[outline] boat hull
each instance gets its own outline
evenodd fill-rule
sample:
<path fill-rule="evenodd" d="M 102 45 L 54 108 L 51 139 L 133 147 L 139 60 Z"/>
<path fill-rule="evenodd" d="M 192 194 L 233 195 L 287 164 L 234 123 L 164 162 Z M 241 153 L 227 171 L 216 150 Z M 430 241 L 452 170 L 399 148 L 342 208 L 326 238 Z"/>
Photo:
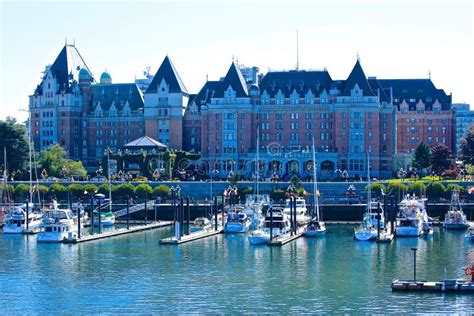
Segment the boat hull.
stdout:
<path fill-rule="evenodd" d="M 37 242 L 42 243 L 60 243 L 67 239 L 69 235 L 69 232 L 43 232 L 39 234 L 37 238 Z"/>
<path fill-rule="evenodd" d="M 23 226 L 11 225 L 5 225 L 3 228 L 3 233 L 6 234 L 22 234 L 24 231 L 25 230 Z"/>
<path fill-rule="evenodd" d="M 249 243 L 253 245 L 264 244 L 265 244 L 269 243 L 270 240 L 270 236 L 268 235 L 263 235 L 259 236 L 248 236 Z"/>
<path fill-rule="evenodd" d="M 361 231 L 356 231 L 354 235 L 355 239 L 359 241 L 368 241 L 375 240 L 377 236 L 377 231 L 372 231 L 374 230 L 368 231 L 365 230 Z"/>
<path fill-rule="evenodd" d="M 421 233 L 421 228 L 417 227 L 397 227 L 395 231 L 395 235 L 398 237 L 419 237 Z"/>
<path fill-rule="evenodd" d="M 248 223 L 232 222 L 227 222 L 224 227 L 224 233 L 245 233 L 248 231 L 249 227 L 249 225 L 245 225 Z"/>
<path fill-rule="evenodd" d="M 461 223 L 445 223 L 444 226 L 446 229 L 451 230 L 464 230 L 468 228 L 469 228 L 470 225 L 469 224 Z"/>
<path fill-rule="evenodd" d="M 307 237 L 312 237 L 323 236 L 325 235 L 326 229 L 320 229 L 318 230 L 308 230 L 304 232 L 304 236 Z"/>

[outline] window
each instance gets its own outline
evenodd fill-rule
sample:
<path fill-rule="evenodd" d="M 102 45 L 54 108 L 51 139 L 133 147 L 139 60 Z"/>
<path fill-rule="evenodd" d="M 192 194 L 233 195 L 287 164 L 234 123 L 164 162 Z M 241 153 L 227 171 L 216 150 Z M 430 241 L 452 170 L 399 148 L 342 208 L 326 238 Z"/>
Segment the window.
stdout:
<path fill-rule="evenodd" d="M 298 119 L 299 117 L 299 113 L 291 113 L 291 119 Z"/>
<path fill-rule="evenodd" d="M 283 120 L 283 113 L 276 113 L 275 117 L 277 121 L 278 120 Z"/>
<path fill-rule="evenodd" d="M 370 131 L 368 134 L 368 140 L 372 140 L 372 134 Z"/>

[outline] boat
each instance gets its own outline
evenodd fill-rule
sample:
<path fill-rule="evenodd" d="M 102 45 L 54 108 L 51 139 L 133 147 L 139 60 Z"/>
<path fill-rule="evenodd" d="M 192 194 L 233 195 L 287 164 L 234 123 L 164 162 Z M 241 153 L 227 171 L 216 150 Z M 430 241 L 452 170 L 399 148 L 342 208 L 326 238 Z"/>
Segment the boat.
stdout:
<path fill-rule="evenodd" d="M 279 236 L 290 232 L 290 222 L 288 216 L 285 215 L 281 208 L 276 208 L 270 207 L 265 217 L 264 226 L 258 229 L 249 232 L 248 239 L 251 245 L 265 244 L 271 241 L 271 235 L 273 239 L 274 238 Z"/>
<path fill-rule="evenodd" d="M 308 211 L 306 205 L 305 199 L 301 197 L 297 197 L 296 200 L 296 219 L 297 225 L 301 227 L 306 225 L 311 221 L 311 217 L 309 216 Z M 292 200 L 290 199 L 286 199 L 286 203 L 283 212 L 286 216 L 290 216 L 292 214 L 291 210 Z"/>
<path fill-rule="evenodd" d="M 208 218 L 204 217 L 197 217 L 190 225 L 190 231 L 193 232 L 204 230 L 210 230 L 212 227 L 211 221 Z"/>
<path fill-rule="evenodd" d="M 245 233 L 248 231 L 252 221 L 250 217 L 248 217 L 243 208 L 239 206 L 235 206 L 228 210 L 227 220 L 224 225 L 224 233 Z"/>
<path fill-rule="evenodd" d="M 114 225 L 115 223 L 115 215 L 109 210 L 107 211 L 101 211 L 100 216 L 100 224 L 104 227 L 109 227 Z M 99 212 L 97 211 L 95 212 L 94 213 L 94 219 L 93 223 L 95 227 L 99 226 Z"/>
<path fill-rule="evenodd" d="M 18 206 L 13 207 L 4 217 L 4 221 L 3 234 L 8 234 L 39 233 L 42 227 L 42 221 L 43 213 L 40 211 L 34 209 L 34 203 L 28 203 L 28 207 L 26 203 L 25 204 Z M 28 208 L 28 213 L 27 210 L 27 206 Z"/>
<path fill-rule="evenodd" d="M 427 221 L 423 221 L 422 223 L 422 227 L 421 236 L 424 238 L 431 238 L 433 235 L 433 229 L 431 224 Z"/>
<path fill-rule="evenodd" d="M 372 211 L 373 203 L 371 195 L 370 167 L 370 160 L 368 155 L 367 158 L 367 175 L 368 179 L 367 200 L 367 207 L 366 211 L 363 215 L 363 220 L 359 227 L 354 228 L 354 238 L 359 241 L 366 241 L 375 240 L 377 237 L 377 222 L 374 223 L 374 212 Z M 375 213 L 375 219 L 377 219 L 377 213 Z"/>
<path fill-rule="evenodd" d="M 420 200 L 418 200 L 413 196 L 407 195 L 400 203 L 400 211 L 396 219 L 395 235 L 398 237 L 417 237 L 421 235 L 422 231 L 423 217 L 422 213 L 422 209 L 425 206 L 420 204 Z"/>
<path fill-rule="evenodd" d="M 245 205 L 245 212 L 247 216 L 251 218 L 251 223 L 249 229 L 254 230 L 259 228 L 263 226 L 265 221 L 264 210 L 270 203 L 270 199 L 269 195 L 265 194 L 260 194 L 255 194 L 247 195 Z"/>
<path fill-rule="evenodd" d="M 470 226 L 472 227 L 469 227 L 465 235 L 465 239 L 467 240 L 474 241 L 474 227 Z"/>
<path fill-rule="evenodd" d="M 52 208 L 44 211 L 43 224 L 43 230 L 39 233 L 37 237 L 37 241 L 41 243 L 57 243 L 62 242 L 67 239 L 78 238 L 78 227 L 77 218 L 70 209 Z"/>
<path fill-rule="evenodd" d="M 467 220 L 467 216 L 464 214 L 459 198 L 459 190 L 453 190 L 451 198 L 451 202 L 449 207 L 449 211 L 445 214 L 445 218 L 443 226 L 447 229 L 457 230 L 461 230 L 466 229 L 470 226 Z"/>
<path fill-rule="evenodd" d="M 317 168 L 315 154 L 315 149 L 314 136 L 313 139 L 312 149 L 313 155 L 313 194 L 314 202 L 313 200 L 314 207 L 311 220 L 305 229 L 304 236 L 309 237 L 313 237 L 325 235 L 326 229 L 325 225 L 320 215 L 319 202 L 319 196 L 318 198 L 319 192 L 317 186 Z"/>

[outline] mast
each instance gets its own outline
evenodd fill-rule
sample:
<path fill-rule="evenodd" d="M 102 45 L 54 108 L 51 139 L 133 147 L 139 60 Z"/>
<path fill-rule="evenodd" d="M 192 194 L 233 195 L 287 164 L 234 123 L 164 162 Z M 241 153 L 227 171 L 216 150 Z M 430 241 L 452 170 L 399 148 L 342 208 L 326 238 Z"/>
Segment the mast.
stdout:
<path fill-rule="evenodd" d="M 109 153 L 109 149 L 107 146 L 107 176 L 108 180 L 109 198 L 109 211 L 112 212 L 112 200 L 111 187 L 110 170 L 110 164 Z"/>
<path fill-rule="evenodd" d="M 316 212 L 317 220 L 320 221 L 319 206 L 318 192 L 317 185 L 317 169 L 315 151 L 315 144 L 314 137 L 313 135 L 312 142 L 312 146 L 313 166 L 313 184 L 314 200 L 314 204 L 316 207 Z"/>
<path fill-rule="evenodd" d="M 367 212 L 370 213 L 371 209 L 371 188 L 370 171 L 370 158 L 368 153 L 367 156 L 367 171 L 368 185 L 367 200 L 368 198 L 367 205 Z"/>
<path fill-rule="evenodd" d="M 29 108 L 28 113 L 28 135 L 29 155 L 29 194 L 28 203 L 32 203 L 33 196 L 32 191 L 32 165 L 32 157 L 31 138 L 31 123 L 32 125 L 31 118 L 31 111 Z"/>
<path fill-rule="evenodd" d="M 255 168 L 256 178 L 256 195 L 260 194 L 259 193 L 259 156 L 259 128 L 257 128 L 257 140 L 256 160 Z"/>

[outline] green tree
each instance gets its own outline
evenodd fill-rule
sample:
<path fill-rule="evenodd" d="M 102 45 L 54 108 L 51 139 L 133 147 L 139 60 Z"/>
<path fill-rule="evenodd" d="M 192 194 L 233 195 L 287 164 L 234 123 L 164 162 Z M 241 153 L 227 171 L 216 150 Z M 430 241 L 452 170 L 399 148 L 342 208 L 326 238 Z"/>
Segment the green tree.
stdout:
<path fill-rule="evenodd" d="M 389 183 L 387 188 L 389 191 L 392 190 L 392 194 L 399 197 L 403 197 L 402 196 L 407 190 L 408 189 L 406 185 L 400 182 L 396 182 L 394 181 Z"/>
<path fill-rule="evenodd" d="M 48 190 L 48 195 L 51 196 L 55 196 L 59 199 L 63 198 L 64 197 L 67 190 L 63 185 L 55 183 L 50 186 Z"/>
<path fill-rule="evenodd" d="M 158 186 L 153 189 L 153 194 L 159 197 L 163 198 L 167 198 L 170 192 L 170 188 L 166 185 L 162 185 L 164 184 Z"/>
<path fill-rule="evenodd" d="M 426 190 L 428 198 L 432 199 L 434 200 L 444 196 L 446 191 L 444 185 L 440 182 L 432 182 L 427 186 Z"/>
<path fill-rule="evenodd" d="M 464 187 L 460 186 L 461 185 L 450 183 L 452 184 L 448 184 L 446 188 L 446 193 L 447 193 L 451 194 L 452 192 L 452 191 L 456 190 L 461 193 L 464 192 Z"/>
<path fill-rule="evenodd" d="M 252 186 L 248 186 L 240 188 L 239 188 L 238 192 L 239 198 L 240 201 L 245 200 L 246 196 L 252 194 L 254 189 Z"/>
<path fill-rule="evenodd" d="M 29 194 L 30 188 L 28 185 L 24 184 L 20 184 L 15 187 L 14 191 L 16 199 L 18 199 L 21 201 L 22 201 L 28 198 Z"/>
<path fill-rule="evenodd" d="M 134 193 L 134 186 L 129 183 L 122 183 L 116 187 L 114 191 L 114 195 L 118 198 L 126 199 L 127 196 L 132 196 Z"/>
<path fill-rule="evenodd" d="M 81 161 L 73 161 L 65 158 L 66 154 L 65 150 L 58 144 L 52 146 L 41 152 L 38 163 L 40 170 L 46 170 L 49 176 L 57 177 L 61 177 L 65 175 L 78 175 L 82 177 L 85 177 L 87 173 L 83 166 Z M 65 170 L 66 174 L 63 173 Z"/>
<path fill-rule="evenodd" d="M 366 186 L 365 188 L 366 192 L 370 187 L 372 194 L 374 194 L 378 197 L 382 196 L 381 195 L 381 191 L 384 190 L 385 192 L 386 188 L 385 185 L 381 183 L 373 183 L 371 184 Z"/>
<path fill-rule="evenodd" d="M 446 170 L 450 169 L 453 164 L 453 158 L 449 149 L 446 145 L 442 144 L 438 144 L 432 148 L 432 153 L 430 157 L 430 163 L 431 169 L 436 175 L 440 175 Z"/>
<path fill-rule="evenodd" d="M 474 165 L 474 124 L 471 124 L 465 137 L 461 138 L 461 157 L 464 163 L 467 164 Z"/>
<path fill-rule="evenodd" d="M 29 159 L 29 149 L 26 130 L 25 130 L 24 126 L 17 123 L 16 119 L 7 116 L 6 121 L 0 120 L 0 153 L 1 151 L 0 165 L 4 170 L 3 149 L 6 148 L 7 164 L 8 173 L 10 174 L 14 171 L 19 170 L 27 171 L 27 163 Z M 28 172 L 22 172 L 23 178 L 26 179 Z"/>
<path fill-rule="evenodd" d="M 100 193 L 103 194 L 107 196 L 108 196 L 109 192 L 109 183 L 104 183 L 100 185 L 97 190 L 99 194 Z M 111 193 L 112 192 L 114 192 L 115 186 L 114 187 L 111 183 L 110 186 Z"/>
<path fill-rule="evenodd" d="M 281 189 L 276 189 L 275 191 L 274 189 L 270 195 L 271 199 L 275 201 L 284 200 L 286 196 L 286 191 L 285 191 Z"/>
<path fill-rule="evenodd" d="M 143 198 L 147 195 L 150 195 L 153 191 L 150 185 L 143 183 L 141 184 L 140 184 L 134 188 L 134 192 L 139 198 Z"/>
<path fill-rule="evenodd" d="M 82 163 L 82 161 L 79 161 L 65 160 L 64 167 L 68 170 L 68 174 L 74 176 L 78 176 L 82 178 L 86 177 L 87 173 Z"/>
<path fill-rule="evenodd" d="M 88 194 L 94 194 L 98 191 L 98 187 L 96 185 L 92 184 L 85 184 L 84 186 L 83 184 L 83 189 L 85 192 L 86 190 Z"/>
<path fill-rule="evenodd" d="M 424 183 L 420 181 L 415 181 L 417 182 L 410 183 L 410 185 L 408 187 L 408 191 L 410 194 L 414 194 L 417 196 L 422 196 L 425 191 L 426 191 L 426 187 Z"/>
<path fill-rule="evenodd" d="M 429 167 L 430 163 L 430 156 L 429 147 L 422 141 L 418 146 L 415 151 L 415 153 L 414 158 L 412 162 L 413 166 L 414 167 L 418 170 L 424 169 Z"/>
<path fill-rule="evenodd" d="M 301 182 L 298 176 L 297 175 L 293 175 L 290 180 L 290 181 L 297 189 L 301 187 Z"/>
<path fill-rule="evenodd" d="M 67 185 L 67 190 L 73 197 L 78 198 L 83 196 L 84 194 L 84 189 L 83 185 L 79 184 L 72 184 L 68 186 Z"/>

